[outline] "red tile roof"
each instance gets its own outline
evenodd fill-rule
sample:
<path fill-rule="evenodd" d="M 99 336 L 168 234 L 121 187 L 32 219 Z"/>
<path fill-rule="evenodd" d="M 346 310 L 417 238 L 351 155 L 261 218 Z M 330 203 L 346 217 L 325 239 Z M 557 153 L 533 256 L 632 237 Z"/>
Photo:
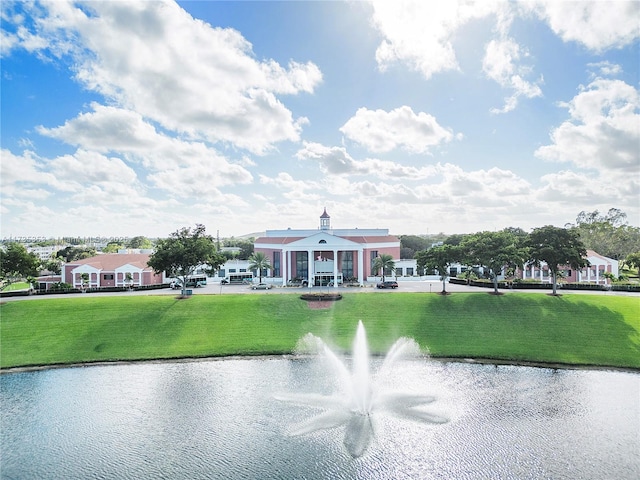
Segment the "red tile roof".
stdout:
<path fill-rule="evenodd" d="M 153 270 L 148 266 L 149 254 L 103 254 L 97 256 L 71 262 L 67 264 L 76 266 L 83 265 L 89 265 L 97 269 L 104 271 L 114 271 L 120 267 L 128 264 L 149 271 Z"/>
<path fill-rule="evenodd" d="M 338 237 L 361 244 L 376 243 L 399 242 L 399 240 L 396 236 L 390 235 L 384 236 L 352 236 Z M 308 237 L 261 237 L 256 239 L 254 243 L 257 245 L 262 244 L 278 244 L 285 245 Z"/>

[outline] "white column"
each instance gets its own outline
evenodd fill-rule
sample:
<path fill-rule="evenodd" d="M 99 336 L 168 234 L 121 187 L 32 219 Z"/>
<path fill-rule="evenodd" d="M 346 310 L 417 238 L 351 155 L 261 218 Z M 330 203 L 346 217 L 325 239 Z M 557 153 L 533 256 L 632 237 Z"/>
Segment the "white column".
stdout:
<path fill-rule="evenodd" d="M 309 250 L 307 251 L 308 255 L 308 288 L 311 288 L 314 282 L 314 262 L 315 260 L 313 254 L 313 250 Z"/>
<path fill-rule="evenodd" d="M 338 288 L 338 282 L 337 278 L 338 270 L 338 251 L 337 249 L 333 249 L 333 260 L 334 258 L 333 265 L 333 272 L 334 284 L 334 288 Z"/>
<path fill-rule="evenodd" d="M 283 248 L 281 251 L 281 266 L 282 286 L 284 287 L 286 286 L 288 278 L 287 269 L 287 253 L 286 249 Z"/>
<path fill-rule="evenodd" d="M 358 264 L 358 281 L 360 285 L 363 285 L 364 281 L 363 277 L 364 265 L 364 261 L 363 248 L 359 248 L 357 252 Z"/>

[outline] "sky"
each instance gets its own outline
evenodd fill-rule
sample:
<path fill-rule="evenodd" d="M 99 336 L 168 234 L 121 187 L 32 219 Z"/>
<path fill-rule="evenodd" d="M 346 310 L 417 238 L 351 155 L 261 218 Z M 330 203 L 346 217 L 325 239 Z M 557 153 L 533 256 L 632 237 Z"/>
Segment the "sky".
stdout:
<path fill-rule="evenodd" d="M 208 233 L 225 238 L 278 229 L 315 229 L 325 207 L 333 228 L 385 228 L 395 235 L 475 232 L 515 227 L 524 229 L 572 223 L 581 211 L 621 209 L 631 225 L 640 226 L 640 2 L 632 1 L 401 1 L 173 2 L 169 1 L 3 2 L 1 8 L 1 228 L 0 237 L 123 236 L 165 237 L 181 228 L 204 224 Z"/>

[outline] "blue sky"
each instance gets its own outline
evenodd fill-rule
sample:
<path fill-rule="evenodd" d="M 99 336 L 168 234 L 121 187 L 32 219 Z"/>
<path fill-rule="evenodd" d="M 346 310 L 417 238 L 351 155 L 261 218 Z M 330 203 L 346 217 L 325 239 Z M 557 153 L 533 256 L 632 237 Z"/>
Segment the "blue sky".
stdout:
<path fill-rule="evenodd" d="M 640 1 L 420 2 L 295 2 L 69 2 L 58 0 L 51 2 L 2 2 L 1 73 L 1 236 L 165 236 L 179 228 L 200 223 L 226 237 L 283 228 L 315 228 L 325 206 L 335 228 L 388 228 L 392 234 L 460 233 L 572 223 L 580 211 L 622 209 L 632 225 L 640 225 L 640 112 L 639 75 Z"/>

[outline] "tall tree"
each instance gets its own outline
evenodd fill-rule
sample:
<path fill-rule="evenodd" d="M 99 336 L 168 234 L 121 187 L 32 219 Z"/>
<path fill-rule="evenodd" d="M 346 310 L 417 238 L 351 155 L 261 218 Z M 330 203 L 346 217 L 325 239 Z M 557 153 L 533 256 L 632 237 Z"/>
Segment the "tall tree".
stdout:
<path fill-rule="evenodd" d="M 250 237 L 245 239 L 238 239 L 234 237 L 230 237 L 232 238 L 225 239 L 223 243 L 225 247 L 236 247 L 240 248 L 240 252 L 235 257 L 241 260 L 248 260 L 254 251 L 254 237 Z"/>
<path fill-rule="evenodd" d="M 143 236 L 136 236 L 132 238 L 127 242 L 127 248 L 136 249 L 149 249 L 153 247 L 151 241 L 147 238 Z"/>
<path fill-rule="evenodd" d="M 460 254 L 466 264 L 470 266 L 481 266 L 493 281 L 494 293 L 498 294 L 498 277 L 504 268 L 521 267 L 526 259 L 527 255 L 526 249 L 521 243 L 518 236 L 514 235 L 511 231 L 502 231 L 495 232 L 485 231 L 470 235 L 465 237 L 460 244 Z"/>
<path fill-rule="evenodd" d="M 259 282 L 262 283 L 262 274 L 264 270 L 270 268 L 270 263 L 268 259 L 263 252 L 254 252 L 249 258 L 250 263 L 249 265 L 249 269 L 254 270 L 254 269 L 258 270 L 259 276 Z"/>
<path fill-rule="evenodd" d="M 66 262 L 70 262 L 83 259 L 92 257 L 96 255 L 96 250 L 93 248 L 89 248 L 68 246 L 56 252 L 56 256 Z"/>
<path fill-rule="evenodd" d="M 385 272 L 389 271 L 393 271 L 395 267 L 395 262 L 392 255 L 388 254 L 382 254 L 375 258 L 372 267 L 374 272 L 378 273 L 378 271 L 382 270 L 382 281 L 385 282 Z"/>
<path fill-rule="evenodd" d="M 624 262 L 629 268 L 633 268 L 638 269 L 640 274 L 640 251 L 636 252 L 634 252 L 626 256 Z"/>
<path fill-rule="evenodd" d="M 182 284 L 182 295 L 186 295 L 186 286 L 188 277 L 193 274 L 198 266 L 207 265 L 207 270 L 211 273 L 219 268 L 226 260 L 224 256 L 217 252 L 214 239 L 206 233 L 205 225 L 197 224 L 195 228 L 182 228 L 171 234 L 169 238 L 158 240 L 155 251 L 149 258 L 148 265 L 158 274 L 165 272 L 168 276 L 181 278 Z"/>
<path fill-rule="evenodd" d="M 404 259 L 413 259 L 416 252 L 428 249 L 431 245 L 431 241 L 425 237 L 413 235 L 402 235 L 399 237 L 400 241 L 400 257 Z"/>
<path fill-rule="evenodd" d="M 102 250 L 103 253 L 117 253 L 119 249 L 124 249 L 124 245 L 123 245 L 119 242 L 112 241 L 107 244 Z"/>
<path fill-rule="evenodd" d="M 429 270 L 437 270 L 442 282 L 442 294 L 446 294 L 446 281 L 448 277 L 448 271 L 450 266 L 459 260 L 459 251 L 458 247 L 451 245 L 440 245 L 416 253 L 415 257 L 417 261 L 417 268 L 420 270 L 424 269 Z"/>
<path fill-rule="evenodd" d="M 583 211 L 578 214 L 575 224 L 568 224 L 564 227 L 576 229 L 586 248 L 605 256 L 618 260 L 624 260 L 626 256 L 640 249 L 640 228 L 628 225 L 626 214 L 617 208 L 611 208 L 606 214 L 602 214 L 597 210 L 590 212 Z"/>
<path fill-rule="evenodd" d="M 4 278 L 25 278 L 33 276 L 37 276 L 39 272 L 40 262 L 39 258 L 33 253 L 29 253 L 26 248 L 22 243 L 14 242 L 6 244 L 5 249 L 0 248 L 0 275 Z"/>
<path fill-rule="evenodd" d="M 51 273 L 51 274 L 58 275 L 61 273 L 62 263 L 60 259 L 53 257 L 52 257 L 43 264 L 43 268 Z"/>
<path fill-rule="evenodd" d="M 466 238 L 470 235 L 468 234 L 453 234 L 449 236 L 443 241 L 444 244 L 449 245 L 457 246 L 461 244 L 464 240 Z"/>
<path fill-rule="evenodd" d="M 560 269 L 564 266 L 569 266 L 575 269 L 585 267 L 588 263 L 585 257 L 587 253 L 584 245 L 580 239 L 576 231 L 549 225 L 543 227 L 535 228 L 529 235 L 528 243 L 529 251 L 529 262 L 539 267 L 543 262 L 547 264 L 552 277 L 553 287 L 553 295 L 557 295 L 557 280 Z"/>

